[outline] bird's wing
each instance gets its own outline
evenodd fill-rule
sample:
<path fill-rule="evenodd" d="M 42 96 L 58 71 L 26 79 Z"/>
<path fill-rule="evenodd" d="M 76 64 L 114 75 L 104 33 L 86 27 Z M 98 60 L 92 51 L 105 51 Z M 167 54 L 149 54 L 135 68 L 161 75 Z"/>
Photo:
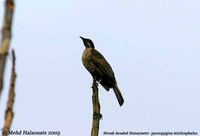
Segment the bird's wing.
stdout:
<path fill-rule="evenodd" d="M 100 52 L 99 52 L 96 50 L 92 50 L 91 53 L 91 59 L 98 70 L 99 71 L 101 71 L 104 75 L 101 76 L 105 76 L 115 80 L 114 73 L 110 65 Z"/>

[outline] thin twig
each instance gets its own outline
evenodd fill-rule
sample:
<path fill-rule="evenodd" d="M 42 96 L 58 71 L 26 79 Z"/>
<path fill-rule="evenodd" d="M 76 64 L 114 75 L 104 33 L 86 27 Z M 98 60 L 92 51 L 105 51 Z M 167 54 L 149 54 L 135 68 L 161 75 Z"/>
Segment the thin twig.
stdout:
<path fill-rule="evenodd" d="M 93 107 L 93 121 L 92 125 L 91 136 L 98 136 L 99 130 L 99 126 L 100 120 L 102 116 L 100 113 L 100 106 L 98 92 L 98 85 L 95 79 L 93 79 L 93 83 L 92 87 L 93 91 L 92 99 Z"/>
<path fill-rule="evenodd" d="M 7 108 L 5 112 L 5 120 L 3 129 L 2 134 L 4 136 L 8 136 L 9 134 L 9 132 L 12 122 L 14 116 L 13 109 L 15 94 L 14 89 L 15 91 L 15 82 L 16 78 L 15 65 L 15 53 L 13 49 L 12 51 L 12 70 L 11 77 L 10 86 L 8 98 L 7 104 Z"/>
<path fill-rule="evenodd" d="M 5 67 L 6 60 L 6 56 L 7 56 L 10 45 L 11 37 L 11 30 L 13 29 L 11 29 L 13 18 L 14 5 L 14 1 L 12 0 L 6 0 L 5 3 L 5 11 L 3 23 L 2 32 L 2 37 L 0 45 L 0 97 L 2 92 L 3 86 L 3 75 Z"/>

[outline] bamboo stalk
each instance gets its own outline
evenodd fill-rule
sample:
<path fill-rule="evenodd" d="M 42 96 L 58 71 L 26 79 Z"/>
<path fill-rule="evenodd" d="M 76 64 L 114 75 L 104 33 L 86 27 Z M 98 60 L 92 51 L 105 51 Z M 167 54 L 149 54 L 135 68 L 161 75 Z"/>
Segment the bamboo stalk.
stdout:
<path fill-rule="evenodd" d="M 11 76 L 10 87 L 9 91 L 7 104 L 7 108 L 5 112 L 5 119 L 4 126 L 2 131 L 2 135 L 4 136 L 8 136 L 9 135 L 9 131 L 11 126 L 14 115 L 13 109 L 15 94 L 14 90 L 15 90 L 16 73 L 15 70 L 15 53 L 13 49 L 12 51 L 12 69 Z"/>
<path fill-rule="evenodd" d="M 11 30 L 13 19 L 14 5 L 14 1 L 12 0 L 6 0 L 5 3 L 5 12 L 3 22 L 2 33 L 2 37 L 0 47 L 0 97 L 2 92 L 3 86 L 3 77 L 6 61 L 7 56 L 9 48 L 10 48 L 11 34 Z"/>
<path fill-rule="evenodd" d="M 102 115 L 100 113 L 100 105 L 99 100 L 98 89 L 98 85 L 95 79 L 93 79 L 92 89 L 93 89 L 92 101 L 93 105 L 93 121 L 92 125 L 91 136 L 98 136 L 99 130 L 100 118 L 101 120 Z"/>

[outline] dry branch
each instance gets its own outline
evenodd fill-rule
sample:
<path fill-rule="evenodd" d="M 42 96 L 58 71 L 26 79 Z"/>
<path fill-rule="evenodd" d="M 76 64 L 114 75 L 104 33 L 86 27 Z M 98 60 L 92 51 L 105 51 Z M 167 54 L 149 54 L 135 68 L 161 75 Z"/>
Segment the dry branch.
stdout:
<path fill-rule="evenodd" d="M 93 91 L 92 99 L 93 107 L 93 121 L 92 125 L 91 136 L 98 136 L 99 130 L 99 126 L 100 120 L 102 116 L 100 113 L 100 106 L 98 92 L 98 85 L 95 79 L 93 79 L 93 83 L 92 87 Z"/>
<path fill-rule="evenodd" d="M 5 112 L 5 120 L 3 129 L 2 134 L 4 136 L 8 136 L 10 128 L 12 123 L 13 117 L 14 116 L 13 109 L 15 94 L 14 90 L 15 88 L 16 73 L 15 70 L 15 54 L 13 49 L 12 52 L 12 71 L 11 76 L 10 87 L 9 91 L 7 104 L 7 108 Z"/>
<path fill-rule="evenodd" d="M 14 1 L 12 0 L 6 0 L 5 3 L 5 11 L 3 23 L 2 32 L 2 37 L 0 47 L 0 97 L 1 95 L 1 94 L 3 86 L 3 75 L 5 67 L 6 60 L 6 56 L 7 56 L 10 45 L 11 35 L 11 29 L 13 18 L 14 5 Z"/>

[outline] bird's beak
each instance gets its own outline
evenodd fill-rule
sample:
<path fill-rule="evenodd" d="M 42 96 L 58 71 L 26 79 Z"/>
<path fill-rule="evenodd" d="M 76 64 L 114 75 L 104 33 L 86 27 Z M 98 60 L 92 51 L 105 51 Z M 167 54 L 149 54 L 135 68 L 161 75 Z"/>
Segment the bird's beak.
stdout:
<path fill-rule="evenodd" d="M 84 38 L 80 36 L 81 39 L 84 40 Z"/>

